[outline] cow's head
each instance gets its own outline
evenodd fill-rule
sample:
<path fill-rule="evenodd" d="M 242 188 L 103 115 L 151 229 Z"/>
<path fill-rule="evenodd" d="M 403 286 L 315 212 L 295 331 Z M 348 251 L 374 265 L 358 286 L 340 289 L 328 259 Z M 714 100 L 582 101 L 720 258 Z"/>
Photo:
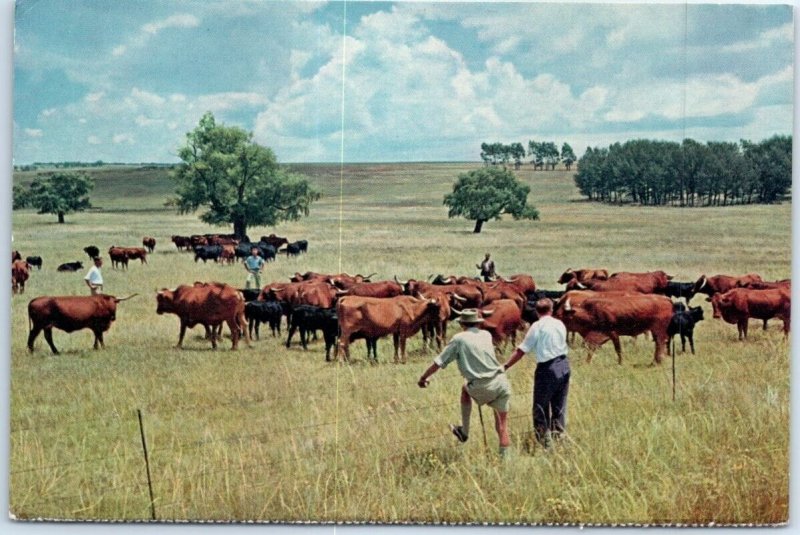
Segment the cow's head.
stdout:
<path fill-rule="evenodd" d="M 174 309 L 174 294 L 175 290 L 171 290 L 164 288 L 161 290 L 157 291 L 156 295 L 157 301 L 157 308 L 156 312 L 160 315 L 166 313 L 172 312 Z"/>
<path fill-rule="evenodd" d="M 693 323 L 696 323 L 704 319 L 704 315 L 702 307 L 699 306 L 695 307 L 690 307 L 688 311 Z"/>
<path fill-rule="evenodd" d="M 565 284 L 572 280 L 576 278 L 576 276 L 574 272 L 571 268 L 568 268 L 560 277 L 557 282 L 560 284 Z"/>
<path fill-rule="evenodd" d="M 693 289 L 693 293 L 700 293 L 707 285 L 707 277 L 704 273 L 696 282 Z M 707 291 L 701 293 L 708 293 L 708 288 Z"/>

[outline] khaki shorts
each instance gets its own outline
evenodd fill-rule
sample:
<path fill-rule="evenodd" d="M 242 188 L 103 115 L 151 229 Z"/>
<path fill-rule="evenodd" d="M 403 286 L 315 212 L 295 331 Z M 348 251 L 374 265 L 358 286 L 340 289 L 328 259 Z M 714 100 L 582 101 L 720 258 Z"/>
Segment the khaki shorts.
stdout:
<path fill-rule="evenodd" d="M 480 405 L 487 405 L 500 412 L 507 412 L 510 410 L 511 388 L 505 373 L 499 373 L 493 377 L 484 379 L 476 379 L 466 384 L 466 389 L 470 396 Z"/>

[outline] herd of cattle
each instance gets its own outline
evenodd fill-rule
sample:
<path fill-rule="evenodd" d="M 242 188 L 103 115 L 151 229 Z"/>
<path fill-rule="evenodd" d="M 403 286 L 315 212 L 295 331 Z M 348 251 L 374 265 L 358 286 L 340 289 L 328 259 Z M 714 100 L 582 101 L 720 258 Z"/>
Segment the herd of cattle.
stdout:
<path fill-rule="evenodd" d="M 494 344 L 516 343 L 517 333 L 538 319 L 534 303 L 545 296 L 554 300 L 554 316 L 562 320 L 570 333 L 580 333 L 588 348 L 588 361 L 599 346 L 611 340 L 622 363 L 620 336 L 634 336 L 650 332 L 655 343 L 654 363 L 659 363 L 672 338 L 679 333 L 684 351 L 687 337 L 694 354 L 693 328 L 703 317 L 702 307 L 688 307 L 695 294 L 703 293 L 711 303 L 714 317 L 737 325 L 740 340 L 746 337 L 749 318 L 764 320 L 781 318 L 786 336 L 790 327 L 791 289 L 790 279 L 766 283 L 757 274 L 702 276 L 695 282 L 676 282 L 663 271 L 609 273 L 603 269 L 567 269 L 558 281 L 565 290 L 553 291 L 539 289 L 530 274 L 516 274 L 487 283 L 468 276 L 429 276 L 427 280 L 372 280 L 373 275 L 297 273 L 287 281 L 277 281 L 255 290 L 242 290 L 220 282 L 198 283 L 157 291 L 157 314 L 176 314 L 180 321 L 178 348 L 182 345 L 186 329 L 201 324 L 215 349 L 225 323 L 230 328 L 233 350 L 243 335 L 249 346 L 253 334 L 258 339 L 260 323 L 268 323 L 274 337 L 280 334 L 284 316 L 288 332 L 286 346 L 290 348 L 293 335 L 299 331 L 300 343 L 306 349 L 308 336 L 322 330 L 327 360 L 331 360 L 331 349 L 349 361 L 349 345 L 358 338 L 366 339 L 368 358 L 377 359 L 377 339 L 392 335 L 395 361 L 406 361 L 406 340 L 421 331 L 426 350 L 435 342 L 440 351 L 447 339 L 447 325 L 466 308 L 477 309 L 485 321 L 481 327 L 491 333 Z M 32 352 L 35 339 L 42 330 L 53 353 L 58 353 L 51 338 L 53 327 L 68 332 L 88 328 L 95 334 L 95 348 L 103 345 L 103 334 L 115 319 L 116 304 L 123 300 L 109 295 L 34 298 L 28 305 L 30 328 L 28 347 Z M 306 249 L 307 242 L 292 242 L 274 235 L 262 237 L 259 242 L 236 242 L 228 235 L 171 237 L 177 248 L 195 251 L 195 259 L 233 260 L 249 255 L 251 247 L 257 247 L 266 259 L 274 258 L 281 245 L 286 245 L 287 256 Z M 110 248 L 111 261 L 126 267 L 128 259 L 140 258 L 143 264 L 155 247 L 155 239 L 144 238 L 145 248 Z M 32 261 L 24 261 L 16 250 L 12 256 L 12 283 L 17 291 L 24 290 L 24 279 L 18 288 L 19 271 L 29 272 Z M 84 249 L 92 257 L 100 255 L 96 247 Z"/>
<path fill-rule="evenodd" d="M 179 250 L 184 250 L 195 254 L 195 262 L 202 259 L 204 263 L 210 260 L 217 262 L 232 263 L 236 260 L 249 256 L 254 248 L 259 250 L 260 256 L 266 261 L 274 261 L 278 253 L 284 253 L 288 256 L 297 256 L 308 251 L 308 240 L 298 240 L 290 243 L 286 237 L 279 237 L 274 234 L 267 236 L 262 236 L 258 242 L 251 242 L 249 237 L 245 236 L 243 240 L 237 240 L 233 234 L 206 234 L 202 235 L 181 236 L 175 235 L 170 238 Z"/>

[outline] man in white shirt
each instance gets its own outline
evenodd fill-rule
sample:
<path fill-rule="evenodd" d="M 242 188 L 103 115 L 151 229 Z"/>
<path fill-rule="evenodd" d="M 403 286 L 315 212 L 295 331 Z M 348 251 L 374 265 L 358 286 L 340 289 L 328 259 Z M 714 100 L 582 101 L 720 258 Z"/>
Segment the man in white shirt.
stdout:
<path fill-rule="evenodd" d="M 515 349 L 505 367 L 506 371 L 526 354 L 533 350 L 537 361 L 534 377 L 533 396 L 533 425 L 537 440 L 547 448 L 551 445 L 553 436 L 558 437 L 566 429 L 566 407 L 570 375 L 570 369 L 567 357 L 566 329 L 563 323 L 552 316 L 553 302 L 547 298 L 538 300 L 535 307 L 540 319 L 532 324 L 521 344 Z"/>
<path fill-rule="evenodd" d="M 95 295 L 102 294 L 103 288 L 103 280 L 100 268 L 102 265 L 102 258 L 98 256 L 94 258 L 94 266 L 91 267 L 84 279 L 87 285 L 90 289 L 91 295 Z"/>

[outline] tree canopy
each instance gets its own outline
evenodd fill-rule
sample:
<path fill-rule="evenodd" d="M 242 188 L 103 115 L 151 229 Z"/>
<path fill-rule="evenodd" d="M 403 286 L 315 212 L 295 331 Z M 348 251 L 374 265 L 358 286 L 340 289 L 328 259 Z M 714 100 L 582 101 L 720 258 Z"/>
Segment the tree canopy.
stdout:
<path fill-rule="evenodd" d="M 202 208 L 207 208 L 200 216 L 201 221 L 215 225 L 232 224 L 234 233 L 241 240 L 246 234 L 248 226 L 259 225 L 272 226 L 282 221 L 296 220 L 308 215 L 311 203 L 321 197 L 304 176 L 291 172 L 279 165 L 272 150 L 253 142 L 253 134 L 238 127 L 217 124 L 213 115 L 209 111 L 201 118 L 197 127 L 186 135 L 186 144 L 178 151 L 182 162 L 172 175 L 177 185 L 175 198 L 169 200 L 169 204 L 177 206 L 180 213 L 190 213 Z"/>
<path fill-rule="evenodd" d="M 40 214 L 57 214 L 59 223 L 65 223 L 65 214 L 83 211 L 90 207 L 89 194 L 94 186 L 93 179 L 82 173 L 68 173 L 60 172 L 44 176 L 36 177 L 27 189 L 21 185 L 15 185 L 13 189 L 13 208 L 17 209 L 29 207 L 36 208 Z"/>
<path fill-rule="evenodd" d="M 538 209 L 527 203 L 527 197 L 530 191 L 530 187 L 518 181 L 512 172 L 504 168 L 488 167 L 460 174 L 453 187 L 453 192 L 445 195 L 443 204 L 449 207 L 448 217 L 461 217 L 476 221 L 474 232 L 480 233 L 483 223 L 491 219 L 500 220 L 503 214 L 509 214 L 515 219 L 539 219 Z"/>
<path fill-rule="evenodd" d="M 607 148 L 589 148 L 579 161 L 575 182 L 582 194 L 593 200 L 618 203 L 629 202 L 651 205 L 710 206 L 757 203 L 774 203 L 786 194 L 791 186 L 791 136 L 776 136 L 758 143 L 743 140 L 739 143 L 710 141 L 704 144 L 688 138 L 681 143 L 638 139 L 614 144 Z"/>

